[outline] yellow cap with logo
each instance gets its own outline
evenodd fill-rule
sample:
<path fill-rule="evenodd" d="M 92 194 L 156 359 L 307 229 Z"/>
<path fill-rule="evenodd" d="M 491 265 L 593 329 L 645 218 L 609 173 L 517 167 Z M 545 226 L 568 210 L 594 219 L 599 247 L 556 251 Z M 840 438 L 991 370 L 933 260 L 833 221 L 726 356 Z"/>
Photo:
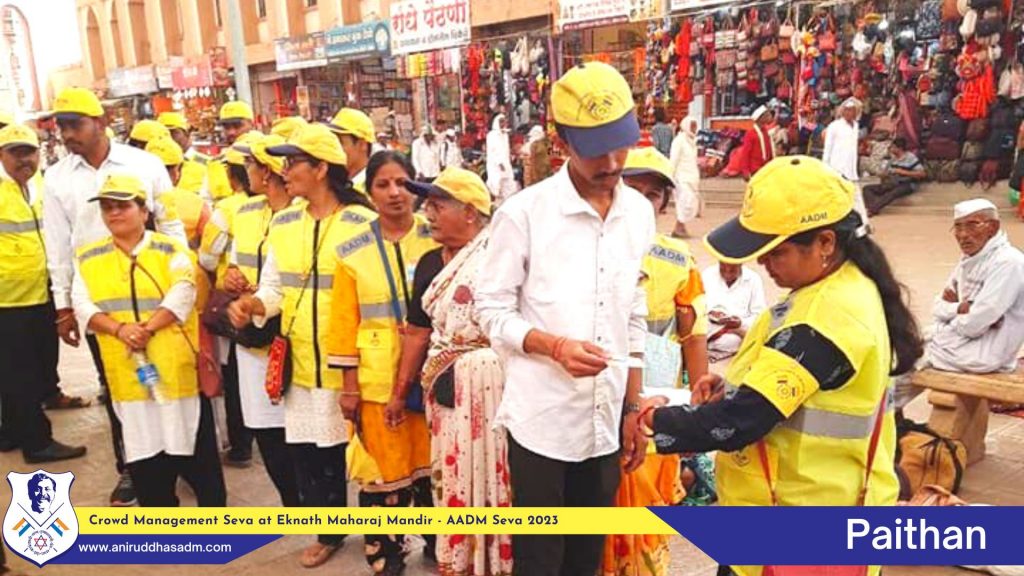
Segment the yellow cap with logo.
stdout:
<path fill-rule="evenodd" d="M 353 108 L 342 108 L 333 118 L 330 122 L 326 124 L 329 129 L 335 133 L 351 135 L 365 142 L 374 143 L 376 138 L 374 124 L 370 117 L 361 111 Z"/>
<path fill-rule="evenodd" d="M 347 157 L 336 136 L 323 124 L 309 124 L 295 133 L 284 144 L 272 146 L 266 149 L 267 153 L 273 156 L 290 156 L 307 155 L 330 164 L 347 166 Z"/>
<path fill-rule="evenodd" d="M 740 215 L 715 229 L 704 238 L 704 244 L 715 257 L 722 262 L 738 264 L 755 259 L 767 253 L 792 236 L 842 221 L 853 213 L 856 186 L 820 160 L 806 156 L 787 156 L 773 160 L 760 169 L 748 183 Z"/>
<path fill-rule="evenodd" d="M 0 129 L 0 149 L 19 146 L 26 146 L 34 148 L 39 148 L 39 139 L 37 133 L 30 127 L 20 124 L 12 123 Z"/>
<path fill-rule="evenodd" d="M 672 171 L 671 161 L 654 147 L 632 148 L 626 158 L 622 175 L 626 177 L 653 174 L 664 179 L 666 184 L 670 186 L 675 186 Z"/>
<path fill-rule="evenodd" d="M 630 86 L 616 68 L 600 62 L 580 63 L 569 70 L 552 86 L 551 102 L 553 115 L 559 134 L 578 155 L 586 158 L 602 156 L 613 151 L 634 146 L 640 136 L 640 129 L 635 110 L 635 104 Z"/>
<path fill-rule="evenodd" d="M 69 87 L 62 90 L 55 99 L 53 113 L 59 119 L 84 116 L 91 117 L 102 117 L 105 113 L 99 98 L 89 89 L 78 87 Z"/>
<path fill-rule="evenodd" d="M 279 136 L 285 140 L 292 136 L 295 132 L 308 124 L 305 119 L 299 116 L 290 116 L 276 119 L 272 124 L 270 134 Z"/>
<path fill-rule="evenodd" d="M 417 196 L 426 197 L 435 194 L 452 198 L 464 204 L 470 205 L 483 214 L 489 216 L 492 209 L 490 193 L 482 179 L 474 172 L 462 168 L 450 167 L 442 171 L 432 183 L 422 182 L 406 181 L 405 185 L 408 190 Z"/>
<path fill-rule="evenodd" d="M 248 103 L 241 101 L 231 101 L 222 105 L 219 112 L 219 122 L 222 123 L 246 120 L 251 121 L 255 118 L 252 108 Z"/>
<path fill-rule="evenodd" d="M 146 143 L 159 138 L 170 138 L 170 131 L 162 124 L 154 120 L 145 119 L 135 123 L 130 132 L 129 137 L 130 140 L 137 140 Z"/>
<path fill-rule="evenodd" d="M 157 156 L 162 161 L 165 166 L 178 166 L 184 162 L 184 155 L 182 149 L 174 140 L 169 137 L 160 137 L 152 140 L 145 146 L 145 151 Z"/>
<path fill-rule="evenodd" d="M 157 121 L 169 130 L 176 129 L 187 131 L 191 128 L 183 113 L 176 112 L 163 112 L 158 115 Z"/>
<path fill-rule="evenodd" d="M 101 199 L 108 199 L 122 201 L 128 201 L 137 199 L 146 200 L 146 194 L 145 187 L 140 179 L 130 174 L 111 174 L 106 180 L 95 197 L 91 198 L 89 201 L 97 201 Z"/>
<path fill-rule="evenodd" d="M 252 158 L 260 164 L 267 167 L 275 174 L 282 175 L 284 168 L 284 161 L 283 157 L 277 156 L 273 156 L 267 153 L 267 148 L 286 144 L 286 140 L 282 137 L 274 134 L 269 134 L 249 144 L 234 145 L 233 148 L 244 155 Z"/>

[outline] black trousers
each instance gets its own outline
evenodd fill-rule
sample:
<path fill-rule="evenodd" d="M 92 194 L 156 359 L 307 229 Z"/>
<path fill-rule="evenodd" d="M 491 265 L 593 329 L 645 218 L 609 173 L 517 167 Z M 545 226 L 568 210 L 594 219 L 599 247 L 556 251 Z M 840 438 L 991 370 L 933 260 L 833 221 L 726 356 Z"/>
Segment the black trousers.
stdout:
<path fill-rule="evenodd" d="M 207 398 L 200 396 L 200 420 L 193 455 L 186 457 L 162 453 L 150 458 L 126 464 L 131 475 L 140 505 L 146 507 L 175 507 L 180 504 L 176 493 L 176 483 L 179 476 L 188 482 L 196 496 L 198 505 L 202 507 L 226 507 L 226 489 L 218 452 L 211 404 Z"/>
<path fill-rule="evenodd" d="M 508 438 L 509 447 L 508 456 L 514 507 L 612 507 L 621 479 L 621 471 L 618 453 L 577 462 L 563 462 L 536 454 L 523 447 L 509 433 Z M 513 567 L 515 576 L 590 576 L 598 570 L 602 559 L 605 535 L 551 536 L 516 536 L 513 540 Z"/>
<path fill-rule="evenodd" d="M 52 303 L 32 306 L 0 308 L 0 393 L 0 424 L 4 435 L 15 441 L 25 454 L 38 451 L 48 446 L 52 441 L 52 430 L 50 422 L 43 410 L 41 402 L 51 385 L 53 377 L 52 355 L 58 344 L 55 323 L 55 315 Z"/>
<path fill-rule="evenodd" d="M 222 374 L 227 427 L 227 433 L 231 454 L 238 456 L 246 456 L 251 457 L 253 434 L 244 424 L 239 393 L 239 379 L 236 349 L 236 344 L 231 341 L 229 350 L 228 363 L 222 366 Z"/>
<path fill-rule="evenodd" d="M 118 474 L 122 474 L 126 472 L 122 429 L 121 424 L 114 410 L 102 360 L 97 339 L 94 334 L 86 334 L 86 339 L 98 376 L 100 384 L 105 393 L 105 408 L 110 425 L 113 449 L 116 467 Z"/>
<path fill-rule="evenodd" d="M 45 380 L 41 383 L 44 387 L 42 393 L 42 397 L 44 401 L 60 393 L 59 383 L 60 379 L 58 370 L 59 362 L 59 351 L 60 343 L 59 338 L 56 333 L 56 328 L 53 329 L 53 337 L 47 339 L 49 346 L 43 348 L 37 353 L 44 357 L 51 367 L 52 377 Z M 52 297 L 47 305 L 54 322 L 56 321 L 56 309 Z"/>
<path fill-rule="evenodd" d="M 283 507 L 297 507 L 301 505 L 295 464 L 292 459 L 291 453 L 285 441 L 285 428 L 270 428 L 266 429 L 251 429 L 268 474 L 279 493 Z"/>
<path fill-rule="evenodd" d="M 336 446 L 321 448 L 313 444 L 288 444 L 296 468 L 296 474 L 303 507 L 347 507 L 346 442 Z M 318 542 L 327 545 L 340 545 L 345 535 L 329 534 L 318 536 Z"/>
<path fill-rule="evenodd" d="M 909 195 L 914 191 L 912 185 L 908 183 L 894 183 L 890 184 L 885 184 L 865 186 L 863 190 L 863 195 L 866 208 L 871 215 L 877 214 L 888 205 L 899 198 Z"/>

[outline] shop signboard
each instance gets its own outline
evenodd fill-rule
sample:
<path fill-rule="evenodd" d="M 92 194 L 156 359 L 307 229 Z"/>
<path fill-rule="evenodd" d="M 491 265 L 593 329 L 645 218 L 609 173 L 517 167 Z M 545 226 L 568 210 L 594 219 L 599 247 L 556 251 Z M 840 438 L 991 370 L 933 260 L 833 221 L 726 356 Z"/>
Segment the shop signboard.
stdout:
<path fill-rule="evenodd" d="M 186 57 L 183 63 L 172 71 L 172 84 L 174 90 L 182 90 L 196 88 L 208 87 L 213 84 L 211 64 L 209 55 L 205 54 L 197 57 Z"/>
<path fill-rule="evenodd" d="M 140 94 L 146 94 L 156 92 L 158 88 L 153 65 L 148 65 L 139 67 L 114 69 L 109 72 L 107 78 L 107 93 L 109 97 L 117 98 Z"/>
<path fill-rule="evenodd" d="M 171 56 L 167 62 L 163 64 L 159 64 L 155 66 L 155 74 L 159 90 L 170 90 L 174 88 L 173 79 L 173 74 L 175 69 L 184 65 L 185 61 L 183 57 L 179 56 Z"/>
<path fill-rule="evenodd" d="M 316 32 L 311 34 L 275 40 L 275 53 L 276 67 L 278 71 L 285 71 L 322 66 L 327 64 L 325 33 L 321 32 Z"/>
<path fill-rule="evenodd" d="M 391 49 L 393 55 L 401 55 L 461 46 L 469 43 L 471 35 L 470 4 L 469 0 L 401 0 L 391 4 Z"/>
<path fill-rule="evenodd" d="M 729 3 L 733 0 L 670 0 L 670 9 L 672 12 L 681 11 L 701 9 Z"/>
<path fill-rule="evenodd" d="M 325 57 L 330 61 L 367 56 L 389 56 L 391 47 L 391 34 L 387 21 L 373 20 L 356 25 L 335 27 L 325 32 L 326 40 Z"/>
<path fill-rule="evenodd" d="M 601 26 L 624 22 L 628 20 L 633 0 L 559 0 L 558 7 L 558 28 L 562 30 L 571 30 Z"/>
<path fill-rule="evenodd" d="M 661 0 L 629 0 L 629 21 L 642 21 L 660 18 L 664 16 L 665 1 Z"/>

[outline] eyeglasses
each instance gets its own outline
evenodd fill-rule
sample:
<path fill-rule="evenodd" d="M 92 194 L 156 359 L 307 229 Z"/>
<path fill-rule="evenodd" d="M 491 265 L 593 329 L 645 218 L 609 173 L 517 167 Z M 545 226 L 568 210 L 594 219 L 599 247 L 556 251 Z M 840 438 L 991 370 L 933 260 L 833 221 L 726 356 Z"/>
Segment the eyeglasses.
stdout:
<path fill-rule="evenodd" d="M 991 222 L 987 220 L 974 220 L 964 222 L 954 223 L 950 230 L 954 232 L 976 232 Z"/>
<path fill-rule="evenodd" d="M 307 155 L 299 155 L 295 156 L 285 156 L 283 166 L 286 171 L 302 163 L 306 163 L 315 166 L 321 162 L 317 159 Z"/>

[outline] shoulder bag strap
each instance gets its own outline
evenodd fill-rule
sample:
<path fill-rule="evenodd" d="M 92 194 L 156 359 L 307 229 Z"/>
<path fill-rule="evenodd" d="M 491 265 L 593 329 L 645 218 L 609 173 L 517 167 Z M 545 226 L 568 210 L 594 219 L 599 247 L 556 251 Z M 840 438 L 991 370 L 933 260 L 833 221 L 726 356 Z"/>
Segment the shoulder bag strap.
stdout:
<path fill-rule="evenodd" d="M 890 392 L 887 388 L 883 393 L 876 415 L 874 426 L 868 449 L 866 466 L 864 480 L 858 499 L 857 506 L 863 506 L 865 501 L 871 473 L 877 450 L 877 446 L 879 441 L 886 407 Z"/>
<path fill-rule="evenodd" d="M 774 488 L 770 468 L 770 462 L 768 456 L 766 442 L 762 439 L 757 441 L 757 448 L 763 473 L 767 482 L 767 486 L 771 496 L 771 501 L 773 506 L 778 506 L 778 502 L 777 495 Z"/>
<path fill-rule="evenodd" d="M 401 326 L 404 322 L 398 298 L 397 287 L 391 266 L 385 248 L 380 226 L 379 220 L 375 220 L 370 224 L 375 237 L 376 243 L 387 278 L 391 295 L 391 304 L 393 314 L 398 325 Z"/>

